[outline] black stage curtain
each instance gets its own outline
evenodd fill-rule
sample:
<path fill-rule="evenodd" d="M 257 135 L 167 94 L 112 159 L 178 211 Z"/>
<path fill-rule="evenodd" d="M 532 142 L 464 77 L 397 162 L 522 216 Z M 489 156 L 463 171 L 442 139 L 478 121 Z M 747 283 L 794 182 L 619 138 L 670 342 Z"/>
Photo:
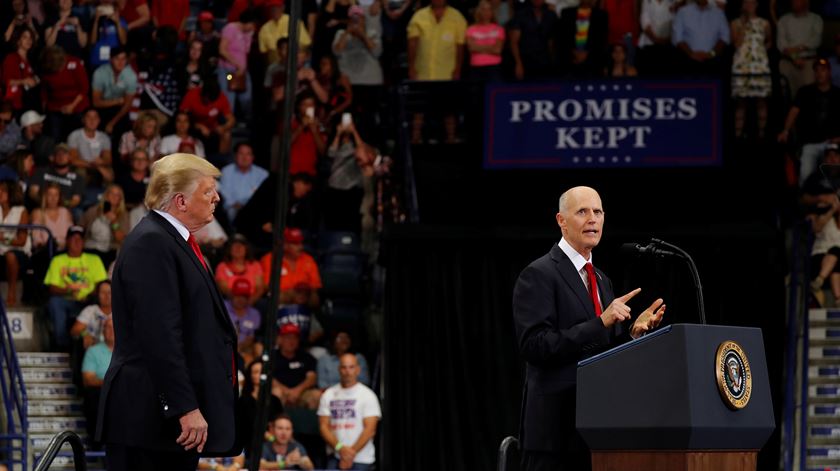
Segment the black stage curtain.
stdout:
<path fill-rule="evenodd" d="M 385 311 L 383 420 L 380 431 L 379 456 L 384 468 L 404 471 L 419 470 L 496 469 L 496 451 L 503 437 L 518 434 L 523 370 L 514 339 L 511 312 L 512 289 L 519 272 L 532 260 L 546 253 L 561 235 L 551 226 L 534 229 L 487 230 L 401 226 L 385 235 L 381 261 L 387 269 Z M 762 327 L 778 423 L 780 419 L 784 313 L 784 252 L 780 237 L 770 228 L 759 226 L 731 226 L 716 228 L 706 227 L 681 230 L 658 236 L 687 250 L 696 260 L 704 286 L 708 323 Z M 644 289 L 631 306 L 638 314 L 659 295 L 667 300 L 667 322 L 698 322 L 693 286 L 684 263 L 675 260 L 630 258 L 619 254 L 618 247 L 625 242 L 647 242 L 643 234 L 608 232 L 595 253 L 595 263 L 609 274 L 619 295 L 639 286 Z M 778 462 L 778 432 L 761 455 L 759 469 L 772 469 Z"/>

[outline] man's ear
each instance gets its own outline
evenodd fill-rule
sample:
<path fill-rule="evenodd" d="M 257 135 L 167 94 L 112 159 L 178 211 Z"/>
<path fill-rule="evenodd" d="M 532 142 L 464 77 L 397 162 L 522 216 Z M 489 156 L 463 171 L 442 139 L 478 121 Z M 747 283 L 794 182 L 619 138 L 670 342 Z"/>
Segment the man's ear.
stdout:
<path fill-rule="evenodd" d="M 558 226 L 562 229 L 566 228 L 565 227 L 566 223 L 564 215 L 560 212 L 559 211 L 556 215 L 556 219 Z"/>

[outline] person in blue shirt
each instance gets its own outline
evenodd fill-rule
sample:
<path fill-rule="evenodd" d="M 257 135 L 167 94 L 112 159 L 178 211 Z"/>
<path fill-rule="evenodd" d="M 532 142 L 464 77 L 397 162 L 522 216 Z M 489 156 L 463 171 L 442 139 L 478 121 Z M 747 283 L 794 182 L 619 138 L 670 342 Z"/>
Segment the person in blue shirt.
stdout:
<path fill-rule="evenodd" d="M 103 323 L 102 332 L 104 340 L 92 346 L 85 351 L 82 366 L 82 377 L 84 389 L 84 399 L 83 406 L 86 419 L 87 432 L 89 437 L 95 437 L 95 429 L 100 393 L 104 378 L 111 361 L 115 338 L 112 318 L 108 317 Z M 94 449 L 100 444 L 94 443 Z"/>
<path fill-rule="evenodd" d="M 256 190 L 268 176 L 268 171 L 254 164 L 254 155 L 252 146 L 245 142 L 240 142 L 234 148 L 234 162 L 222 168 L 220 182 L 218 188 L 219 193 L 223 196 L 223 204 L 230 220 L 234 220 L 237 213 L 250 199 Z"/>
<path fill-rule="evenodd" d="M 331 354 L 323 356 L 318 359 L 317 368 L 318 387 L 322 389 L 328 388 L 340 382 L 339 366 L 340 362 L 339 360 L 342 355 L 350 351 L 352 344 L 350 336 L 347 332 L 338 332 L 335 337 L 333 344 L 333 350 Z M 370 377 L 368 365 L 363 355 L 356 353 L 356 357 L 359 364 L 360 370 L 358 381 L 370 387 Z"/>
<path fill-rule="evenodd" d="M 687 75 L 720 75 L 723 71 L 723 61 L 721 55 L 726 47 L 730 42 L 730 28 L 723 11 L 714 4 L 710 4 L 708 0 L 697 0 L 686 5 L 678 10 L 672 25 L 672 43 L 682 54 L 684 69 Z"/>
<path fill-rule="evenodd" d="M 96 11 L 95 16 L 91 30 L 91 35 L 89 41 L 91 45 L 90 52 L 90 67 L 95 68 L 108 62 L 111 56 L 111 49 L 125 45 L 127 40 L 127 24 L 126 20 L 120 17 L 119 10 L 115 5 L 111 5 L 112 8 L 108 9 L 106 4 L 110 1 L 102 1 Z"/>

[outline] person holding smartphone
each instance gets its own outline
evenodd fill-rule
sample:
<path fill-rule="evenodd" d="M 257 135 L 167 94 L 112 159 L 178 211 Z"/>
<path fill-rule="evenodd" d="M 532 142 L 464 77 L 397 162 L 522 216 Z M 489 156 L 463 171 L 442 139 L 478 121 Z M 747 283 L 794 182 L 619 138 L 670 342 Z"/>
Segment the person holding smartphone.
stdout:
<path fill-rule="evenodd" d="M 328 150 L 327 155 L 331 160 L 329 177 L 325 194 L 324 217 L 326 229 L 332 231 L 352 231 L 356 233 L 361 233 L 361 216 L 360 209 L 363 196 L 363 176 L 356 157 L 357 153 L 363 151 L 367 145 L 362 139 L 357 130 L 349 113 L 343 113 L 340 123 L 336 127 L 333 140 Z"/>
<path fill-rule="evenodd" d="M 289 173 L 291 175 L 302 173 L 315 177 L 317 173 L 316 166 L 319 158 L 325 154 L 327 137 L 323 125 L 316 115 L 316 97 L 310 92 L 306 91 L 299 94 L 297 98 L 296 113 L 291 125 L 292 129 L 291 159 Z"/>
<path fill-rule="evenodd" d="M 129 219 L 124 200 L 124 194 L 122 188 L 116 184 L 112 184 L 107 187 L 99 204 L 93 206 L 85 212 L 78 223 L 85 228 L 87 234 L 84 245 L 86 251 L 99 255 L 106 267 L 116 258 L 116 253 L 129 230 Z"/>

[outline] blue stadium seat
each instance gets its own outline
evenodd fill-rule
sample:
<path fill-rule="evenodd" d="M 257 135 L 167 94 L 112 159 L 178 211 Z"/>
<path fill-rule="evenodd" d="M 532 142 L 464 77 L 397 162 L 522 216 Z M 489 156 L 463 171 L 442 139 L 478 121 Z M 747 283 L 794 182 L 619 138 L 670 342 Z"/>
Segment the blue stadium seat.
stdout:
<path fill-rule="evenodd" d="M 358 235 L 352 232 L 342 232 L 338 231 L 334 232 L 328 231 L 322 231 L 318 236 L 318 243 L 319 251 L 322 253 L 338 250 L 346 250 L 350 249 L 355 250 L 360 250 L 360 240 Z"/>

